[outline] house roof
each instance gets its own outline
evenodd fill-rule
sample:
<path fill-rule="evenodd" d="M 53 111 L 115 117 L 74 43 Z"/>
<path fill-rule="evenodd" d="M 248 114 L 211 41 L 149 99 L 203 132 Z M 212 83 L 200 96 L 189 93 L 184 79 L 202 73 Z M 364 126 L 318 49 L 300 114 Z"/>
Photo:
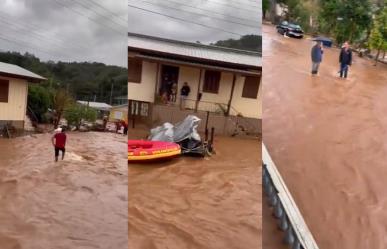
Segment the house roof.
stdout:
<path fill-rule="evenodd" d="M 221 47 L 188 42 L 174 40 L 133 33 L 128 33 L 128 50 L 141 51 L 160 53 L 188 58 L 205 60 L 209 61 L 225 63 L 256 68 L 258 67 L 262 67 L 262 58 L 261 53 Z"/>
<path fill-rule="evenodd" d="M 78 100 L 77 103 L 84 105 L 87 105 L 92 108 L 99 110 L 103 110 L 107 111 L 111 109 L 112 107 L 112 106 L 105 103 L 98 102 L 94 102 L 82 101 Z"/>
<path fill-rule="evenodd" d="M 27 80 L 33 82 L 39 82 L 47 79 L 35 73 L 34 73 L 19 66 L 12 64 L 1 62 L 0 63 L 0 75 L 7 77 L 14 78 L 19 78 Z"/>

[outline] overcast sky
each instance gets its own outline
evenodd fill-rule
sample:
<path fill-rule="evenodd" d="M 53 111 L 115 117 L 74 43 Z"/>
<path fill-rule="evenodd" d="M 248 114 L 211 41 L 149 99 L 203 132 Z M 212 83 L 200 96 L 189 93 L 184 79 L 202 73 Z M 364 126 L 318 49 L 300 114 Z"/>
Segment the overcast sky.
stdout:
<path fill-rule="evenodd" d="M 250 34 L 261 34 L 261 4 L 261 0 L 194 0 L 190 1 L 170 0 L 0 0 L 0 50 L 5 51 L 31 52 L 43 60 L 66 61 L 95 61 L 113 65 L 126 66 L 127 54 L 127 31 L 137 33 L 189 41 L 207 43 L 230 38 L 237 38 L 241 35 Z M 177 20 L 170 17 L 186 20 L 189 22 Z M 209 27 L 202 27 L 198 23 Z"/>
<path fill-rule="evenodd" d="M 127 54 L 127 0 L 0 0 L 0 50 L 5 51 L 31 52 L 43 60 L 82 61 L 95 61 L 113 65 L 126 66 Z"/>
<path fill-rule="evenodd" d="M 128 0 L 128 12 L 129 32 L 138 33 L 193 42 L 199 41 L 203 43 L 208 43 L 220 40 L 232 38 L 237 39 L 242 35 L 249 34 L 257 34 L 261 35 L 261 0 L 193 0 L 189 1 L 171 0 Z M 213 27 L 214 28 L 208 28 L 195 24 L 173 19 L 159 14 L 166 15 L 202 24 Z M 231 34 L 217 29 L 228 31 L 237 34 Z M 218 19 L 227 19 L 225 21 Z M 152 13 L 148 11 L 157 12 Z"/>

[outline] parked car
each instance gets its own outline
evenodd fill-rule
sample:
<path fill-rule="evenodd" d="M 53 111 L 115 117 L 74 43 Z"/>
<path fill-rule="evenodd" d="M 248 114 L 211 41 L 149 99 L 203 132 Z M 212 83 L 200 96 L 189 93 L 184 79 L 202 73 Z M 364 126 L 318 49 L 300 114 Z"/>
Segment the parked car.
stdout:
<path fill-rule="evenodd" d="M 287 22 L 288 21 L 283 21 L 278 25 L 276 26 L 277 30 L 277 32 L 283 35 L 285 34 L 286 36 L 298 38 L 303 38 L 304 32 L 300 26 L 296 24 Z"/>

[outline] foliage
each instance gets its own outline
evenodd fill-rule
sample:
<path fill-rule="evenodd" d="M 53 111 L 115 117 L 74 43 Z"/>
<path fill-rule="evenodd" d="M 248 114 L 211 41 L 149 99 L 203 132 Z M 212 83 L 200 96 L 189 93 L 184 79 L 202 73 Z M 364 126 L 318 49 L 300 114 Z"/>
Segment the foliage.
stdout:
<path fill-rule="evenodd" d="M 374 20 L 372 29 L 370 35 L 368 44 L 370 49 L 374 49 L 378 51 L 378 53 L 376 57 L 376 63 L 377 61 L 381 50 L 382 51 L 387 51 L 387 9 L 383 8 L 377 15 Z"/>
<path fill-rule="evenodd" d="M 40 61 L 40 59 L 29 53 L 21 54 L 17 52 L 0 52 L 0 62 L 15 64 L 33 72 L 43 76 L 49 80 L 46 81 L 40 84 L 49 90 L 50 88 L 57 89 L 62 88 L 66 89 L 73 98 L 79 100 L 94 100 L 98 102 L 105 102 L 109 103 L 110 97 L 111 86 L 113 83 L 113 96 L 121 96 L 127 94 L 127 69 L 122 67 L 115 66 L 94 62 L 56 62 L 50 61 L 46 62 Z"/>
<path fill-rule="evenodd" d="M 78 130 L 84 120 L 85 121 L 93 122 L 96 120 L 97 116 L 97 111 L 94 109 L 90 108 L 86 106 L 73 103 L 69 106 L 68 106 L 64 112 L 64 116 L 68 122 L 69 125 L 74 125 Z"/>
<path fill-rule="evenodd" d="M 325 1 L 321 1 L 321 9 L 319 19 L 321 23 L 321 29 L 333 35 L 338 43 L 341 43 L 347 40 L 351 42 L 355 42 L 361 39 L 370 27 L 372 19 L 371 12 L 372 14 L 372 6 L 370 0 L 327 0 Z"/>
<path fill-rule="evenodd" d="M 237 49 L 259 52 L 261 51 L 262 43 L 262 36 L 254 35 L 246 35 L 241 37 L 241 38 L 237 40 L 236 39 L 220 40 L 210 45 L 212 45 Z"/>
<path fill-rule="evenodd" d="M 44 118 L 44 114 L 47 112 L 48 108 L 52 106 L 52 98 L 49 92 L 43 87 L 39 85 L 30 85 L 28 89 L 28 111 L 32 110 L 33 112 L 33 116 L 38 120 L 34 120 L 40 122 L 45 121 Z"/>
<path fill-rule="evenodd" d="M 43 121 L 44 112 L 49 108 L 55 110 L 56 124 L 61 118 L 63 111 L 70 102 L 71 99 L 93 101 L 110 103 L 111 90 L 113 96 L 123 96 L 127 95 L 127 69 L 122 67 L 107 65 L 101 63 L 91 62 L 54 62 L 52 61 L 44 62 L 30 53 L 21 54 L 17 52 L 0 52 L 0 61 L 13 64 L 20 66 L 37 74 L 44 76 L 47 80 L 39 84 L 30 87 L 28 97 L 30 107 L 40 121 Z"/>
<path fill-rule="evenodd" d="M 57 89 L 53 94 L 53 101 L 52 99 L 53 106 L 54 112 L 55 110 L 54 117 L 54 125 L 56 129 L 61 119 L 66 108 L 71 105 L 71 104 L 73 100 L 66 90 L 62 89 Z"/>
<path fill-rule="evenodd" d="M 262 0 L 262 7 L 263 19 L 265 19 L 267 11 L 269 11 L 270 5 L 270 0 Z"/>

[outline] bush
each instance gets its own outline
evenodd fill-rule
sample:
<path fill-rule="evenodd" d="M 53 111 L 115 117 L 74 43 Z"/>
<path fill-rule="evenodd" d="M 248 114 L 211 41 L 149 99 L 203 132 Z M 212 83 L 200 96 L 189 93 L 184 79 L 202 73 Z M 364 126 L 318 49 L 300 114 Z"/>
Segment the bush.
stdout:
<path fill-rule="evenodd" d="M 48 109 L 51 105 L 51 99 L 50 92 L 45 88 L 39 85 L 30 85 L 28 91 L 28 113 L 32 113 L 33 119 L 39 119 L 34 121 L 36 121 L 40 122 L 44 121 L 44 115 L 47 111 Z"/>
<path fill-rule="evenodd" d="M 83 121 L 94 122 L 96 122 L 95 121 L 97 117 L 97 111 L 89 107 L 77 104 L 73 104 L 67 108 L 64 113 L 64 116 L 68 123 L 68 124 L 76 127 L 76 129 L 79 129 L 82 124 Z"/>

